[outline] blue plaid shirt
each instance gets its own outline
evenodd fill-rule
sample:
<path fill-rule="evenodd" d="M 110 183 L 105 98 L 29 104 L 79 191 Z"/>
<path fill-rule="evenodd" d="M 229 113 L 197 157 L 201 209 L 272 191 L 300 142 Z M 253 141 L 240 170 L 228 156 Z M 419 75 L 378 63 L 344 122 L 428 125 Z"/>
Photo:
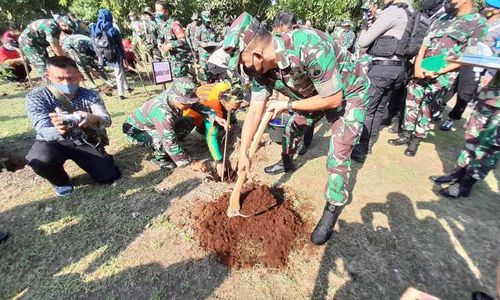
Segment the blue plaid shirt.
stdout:
<path fill-rule="evenodd" d="M 56 106 L 64 110 L 62 105 L 47 87 L 41 87 L 33 90 L 26 95 L 26 111 L 33 124 L 36 131 L 36 139 L 43 141 L 60 141 L 65 139 L 52 124 L 49 114 L 55 112 Z M 101 125 L 93 130 L 102 131 L 111 125 L 111 118 L 105 107 L 105 105 L 98 93 L 84 88 L 79 88 L 72 99 L 70 101 L 73 106 L 75 111 L 83 111 L 91 113 L 99 117 Z M 73 132 L 69 135 L 73 137 L 78 134 L 79 128 L 73 128 L 77 132 Z"/>

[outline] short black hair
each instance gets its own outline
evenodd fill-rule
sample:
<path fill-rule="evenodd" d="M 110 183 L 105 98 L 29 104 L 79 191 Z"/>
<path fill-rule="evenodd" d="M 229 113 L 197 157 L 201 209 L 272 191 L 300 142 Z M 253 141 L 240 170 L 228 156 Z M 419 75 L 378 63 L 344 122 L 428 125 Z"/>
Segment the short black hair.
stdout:
<path fill-rule="evenodd" d="M 274 20 L 272 27 L 277 28 L 282 26 L 286 26 L 291 29 L 293 25 L 297 25 L 297 18 L 295 14 L 291 12 L 285 11 L 283 11 L 278 14 Z"/>
<path fill-rule="evenodd" d="M 47 58 L 46 62 L 47 66 L 48 67 L 52 66 L 60 68 L 67 68 L 72 67 L 78 70 L 78 68 L 76 62 L 72 59 L 68 57 L 64 56 L 53 56 L 48 58 Z"/>
<path fill-rule="evenodd" d="M 161 5 L 163 8 L 167 10 L 171 13 L 173 8 L 173 6 L 169 3 L 166 1 L 159 0 L 157 1 L 156 2 L 157 5 Z"/>

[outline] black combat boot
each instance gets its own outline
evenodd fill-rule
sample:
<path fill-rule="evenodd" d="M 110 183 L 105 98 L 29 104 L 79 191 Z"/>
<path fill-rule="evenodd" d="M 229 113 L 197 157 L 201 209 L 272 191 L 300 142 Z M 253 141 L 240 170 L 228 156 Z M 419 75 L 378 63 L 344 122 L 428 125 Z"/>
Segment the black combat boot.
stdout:
<path fill-rule="evenodd" d="M 416 137 L 414 137 L 409 143 L 407 149 L 406 149 L 404 154 L 409 157 L 414 157 L 416 154 L 418 150 L 420 143 L 422 140 L 422 138 Z"/>
<path fill-rule="evenodd" d="M 336 206 L 327 202 L 324 209 L 323 214 L 321 218 L 317 224 L 311 236 L 311 241 L 316 245 L 320 246 L 327 242 L 333 233 L 333 229 L 344 206 Z"/>
<path fill-rule="evenodd" d="M 467 197 L 469 196 L 473 186 L 477 180 L 466 174 L 461 177 L 459 181 L 445 188 L 440 191 L 440 194 L 448 198 L 452 198 Z"/>
<path fill-rule="evenodd" d="M 309 146 L 302 143 L 299 147 L 297 153 L 297 154 L 301 156 L 306 154 L 308 151 Z"/>
<path fill-rule="evenodd" d="M 294 170 L 293 157 L 287 154 L 282 154 L 282 160 L 281 160 L 275 164 L 265 168 L 264 170 L 266 174 L 275 175 L 282 173 L 289 172 Z"/>
<path fill-rule="evenodd" d="M 412 134 L 408 131 L 402 131 L 401 135 L 396 139 L 390 139 L 389 138 L 388 143 L 394 146 L 408 145 L 411 139 Z"/>
<path fill-rule="evenodd" d="M 465 169 L 461 168 L 460 168 L 453 173 L 448 175 L 438 176 L 430 176 L 429 179 L 436 184 L 443 184 L 450 183 L 452 184 L 458 181 L 465 173 Z"/>
<path fill-rule="evenodd" d="M 353 149 L 351 155 L 351 159 L 359 163 L 363 163 L 366 161 L 367 153 L 366 153 L 364 145 L 363 145 L 360 143 L 353 147 Z"/>

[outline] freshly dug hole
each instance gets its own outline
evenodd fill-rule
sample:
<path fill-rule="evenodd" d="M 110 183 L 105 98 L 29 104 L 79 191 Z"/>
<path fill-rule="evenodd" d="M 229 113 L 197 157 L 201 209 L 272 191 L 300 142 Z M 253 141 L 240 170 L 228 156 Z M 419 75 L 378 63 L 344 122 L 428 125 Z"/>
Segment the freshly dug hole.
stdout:
<path fill-rule="evenodd" d="M 230 196 L 230 192 L 224 194 L 214 203 L 201 203 L 192 213 L 196 235 L 202 247 L 216 253 L 224 263 L 233 268 L 250 268 L 257 264 L 272 268 L 280 268 L 287 264 L 289 254 L 293 248 L 299 248 L 304 244 L 306 231 L 304 223 L 298 213 L 295 212 L 292 203 L 283 200 L 277 192 L 275 196 L 267 186 L 259 185 L 248 185 L 241 194 L 242 205 L 241 213 L 251 217 L 247 218 L 238 217 L 228 218 L 226 214 Z"/>

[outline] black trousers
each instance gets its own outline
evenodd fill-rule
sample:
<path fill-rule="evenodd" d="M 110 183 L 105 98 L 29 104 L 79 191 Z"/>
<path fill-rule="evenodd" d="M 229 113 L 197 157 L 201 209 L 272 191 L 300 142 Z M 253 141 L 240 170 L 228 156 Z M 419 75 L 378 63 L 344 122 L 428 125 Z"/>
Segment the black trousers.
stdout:
<path fill-rule="evenodd" d="M 405 66 L 373 65 L 368 72 L 368 76 L 371 82 L 371 85 L 369 91 L 369 102 L 366 113 L 366 116 L 360 141 L 356 151 L 360 151 L 364 153 L 368 153 L 368 148 L 375 143 L 378 138 L 382 122 L 388 106 L 389 100 L 391 99 L 393 91 L 399 90 L 405 81 L 406 75 L 406 71 Z"/>
<path fill-rule="evenodd" d="M 104 184 L 112 183 L 118 179 L 121 175 L 120 171 L 114 163 L 113 158 L 105 152 L 104 148 L 100 147 L 96 148 L 86 145 L 76 145 L 73 140 L 66 140 L 68 141 L 56 142 L 36 141 L 33 145 L 26 158 L 36 174 L 46 179 L 54 186 L 64 186 L 71 185 L 70 179 L 63 166 L 66 160 L 73 160 L 77 165 L 88 173 L 96 182 Z"/>
<path fill-rule="evenodd" d="M 469 102 L 471 102 L 476 94 L 478 87 L 479 81 L 474 77 L 476 77 L 472 66 L 462 66 L 460 69 L 459 75 L 455 83 L 456 88 L 451 91 L 456 91 L 457 95 L 457 99 L 455 105 L 449 114 L 449 118 L 453 120 L 460 120 Z"/>

